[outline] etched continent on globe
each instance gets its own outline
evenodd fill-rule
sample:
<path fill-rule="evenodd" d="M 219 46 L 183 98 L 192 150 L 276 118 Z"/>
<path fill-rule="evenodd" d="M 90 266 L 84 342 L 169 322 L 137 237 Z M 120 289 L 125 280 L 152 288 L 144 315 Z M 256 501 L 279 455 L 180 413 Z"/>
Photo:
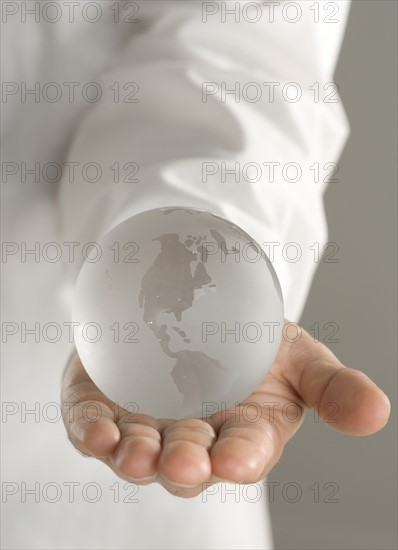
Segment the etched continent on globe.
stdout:
<path fill-rule="evenodd" d="M 159 417 L 202 417 L 234 405 L 249 395 L 265 376 L 272 363 L 280 343 L 283 320 L 283 304 L 278 280 L 270 262 L 259 245 L 237 226 L 204 210 L 176 207 L 152 210 L 130 218 L 114 228 L 101 239 L 102 260 L 83 265 L 76 286 L 73 321 L 80 323 L 75 335 L 77 350 L 88 373 L 103 392 L 122 406 Z M 90 338 L 87 328 L 91 323 L 98 325 L 101 331 L 101 339 Z M 120 250 L 134 250 L 134 254 L 126 254 L 115 261 L 115 245 Z"/>

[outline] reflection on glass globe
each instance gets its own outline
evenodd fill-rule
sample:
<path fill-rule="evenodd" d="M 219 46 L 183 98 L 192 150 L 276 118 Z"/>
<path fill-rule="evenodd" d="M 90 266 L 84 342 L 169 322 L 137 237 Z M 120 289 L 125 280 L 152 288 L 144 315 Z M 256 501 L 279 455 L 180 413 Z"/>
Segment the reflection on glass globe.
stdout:
<path fill-rule="evenodd" d="M 202 210 L 177 207 L 151 210 L 128 219 L 108 232 L 92 250 L 80 273 L 76 284 L 73 308 L 76 347 L 83 364 L 93 381 L 109 398 L 130 410 L 163 418 L 205 417 L 235 405 L 249 395 L 263 379 L 273 362 L 280 344 L 283 325 L 283 302 L 277 276 L 263 250 L 241 229 L 229 221 Z"/>

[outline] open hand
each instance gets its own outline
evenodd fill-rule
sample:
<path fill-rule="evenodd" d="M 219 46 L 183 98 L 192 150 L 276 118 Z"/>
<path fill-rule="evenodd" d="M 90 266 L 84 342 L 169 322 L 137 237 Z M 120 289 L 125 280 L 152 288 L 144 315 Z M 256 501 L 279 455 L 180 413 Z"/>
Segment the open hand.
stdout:
<path fill-rule="evenodd" d="M 263 478 L 278 461 L 287 442 L 302 425 L 305 409 L 315 407 L 320 417 L 338 431 L 353 435 L 369 435 L 381 429 L 389 419 L 390 405 L 387 396 L 362 372 L 345 367 L 323 343 L 317 342 L 303 330 L 300 339 L 294 343 L 283 340 L 274 364 L 261 384 L 238 407 L 217 413 L 206 419 L 158 419 L 142 414 L 132 414 L 114 403 L 101 392 L 88 376 L 77 354 L 72 357 L 65 371 L 62 390 L 63 416 L 68 435 L 73 445 L 83 454 L 94 457 L 104 462 L 120 477 L 134 484 L 161 483 L 170 493 L 183 497 L 194 497 L 207 487 L 209 482 L 226 481 L 241 483 L 253 483 Z M 95 420 L 90 422 L 90 409 Z"/>

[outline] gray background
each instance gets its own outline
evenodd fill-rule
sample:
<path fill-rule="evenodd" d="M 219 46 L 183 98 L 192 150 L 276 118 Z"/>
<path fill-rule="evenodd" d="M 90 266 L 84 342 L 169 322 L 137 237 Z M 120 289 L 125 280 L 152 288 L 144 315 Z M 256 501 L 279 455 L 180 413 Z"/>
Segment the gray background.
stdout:
<path fill-rule="evenodd" d="M 329 229 L 329 241 L 335 241 L 340 247 L 338 263 L 321 263 L 302 319 L 302 325 L 307 328 L 317 321 L 322 325 L 329 321 L 339 324 L 338 342 L 329 346 L 345 364 L 363 371 L 385 390 L 392 402 L 392 418 L 383 431 L 369 438 L 352 438 L 335 432 L 327 425 L 315 422 L 313 414 L 308 414 L 300 436 L 292 440 L 279 464 L 270 475 L 269 480 L 285 484 L 293 481 L 299 484 L 303 492 L 301 499 L 295 503 L 286 502 L 277 489 L 271 509 L 276 549 L 396 549 L 397 486 L 396 407 L 397 324 L 396 319 L 396 249 L 397 51 L 397 5 L 395 1 L 354 0 L 335 80 L 339 84 L 343 101 L 351 126 L 351 135 L 340 162 L 340 182 L 330 184 L 325 197 Z M 321 502 L 328 492 L 321 488 L 328 481 L 338 484 L 337 504 Z M 308 488 L 314 483 L 320 483 L 320 503 L 314 503 L 314 493 Z M 295 497 L 292 491 L 287 498 Z"/>

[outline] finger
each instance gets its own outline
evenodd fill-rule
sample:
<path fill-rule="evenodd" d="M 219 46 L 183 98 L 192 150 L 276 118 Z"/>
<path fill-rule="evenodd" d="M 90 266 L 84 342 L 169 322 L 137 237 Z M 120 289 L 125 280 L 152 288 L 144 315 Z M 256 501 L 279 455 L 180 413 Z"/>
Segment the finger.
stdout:
<path fill-rule="evenodd" d="M 199 493 L 202 489 L 202 484 L 210 480 L 211 476 L 211 462 L 209 456 L 209 450 L 217 437 L 213 429 L 206 421 L 198 419 L 185 419 L 179 421 L 171 422 L 163 431 L 163 441 L 162 450 L 159 461 L 159 474 L 161 483 L 171 492 L 180 496 L 192 496 Z"/>
<path fill-rule="evenodd" d="M 100 458 L 104 458 L 110 456 L 117 446 L 121 437 L 120 431 L 115 422 L 115 416 L 116 412 L 111 401 L 97 388 L 84 369 L 78 356 L 74 355 L 65 370 L 62 389 L 62 413 L 64 424 L 71 442 L 83 454 Z"/>
<path fill-rule="evenodd" d="M 209 420 L 218 431 L 218 438 L 212 448 L 210 453 L 213 475 L 219 479 L 237 483 L 254 483 L 261 479 L 269 472 L 279 459 L 286 443 L 299 428 L 303 420 L 303 412 L 300 405 L 295 404 L 297 412 L 293 419 L 285 412 L 292 404 L 279 382 L 268 379 L 266 384 L 271 388 L 269 393 L 254 393 L 239 406 L 214 416 Z"/>
<path fill-rule="evenodd" d="M 313 339 L 304 329 L 299 340 L 287 346 L 277 359 L 275 372 L 282 376 L 307 407 L 315 408 L 322 419 L 337 430 L 353 435 L 369 435 L 378 431 L 387 423 L 390 411 L 390 403 L 383 391 L 362 372 L 344 366 L 327 347 Z"/>
<path fill-rule="evenodd" d="M 142 414 L 136 415 L 127 414 L 119 420 L 118 425 L 122 438 L 120 443 L 109 461 L 110 465 L 118 475 L 132 483 L 143 484 L 148 484 L 156 480 L 157 476 L 157 466 L 161 450 L 161 436 L 159 432 L 159 424 L 154 418 Z"/>

